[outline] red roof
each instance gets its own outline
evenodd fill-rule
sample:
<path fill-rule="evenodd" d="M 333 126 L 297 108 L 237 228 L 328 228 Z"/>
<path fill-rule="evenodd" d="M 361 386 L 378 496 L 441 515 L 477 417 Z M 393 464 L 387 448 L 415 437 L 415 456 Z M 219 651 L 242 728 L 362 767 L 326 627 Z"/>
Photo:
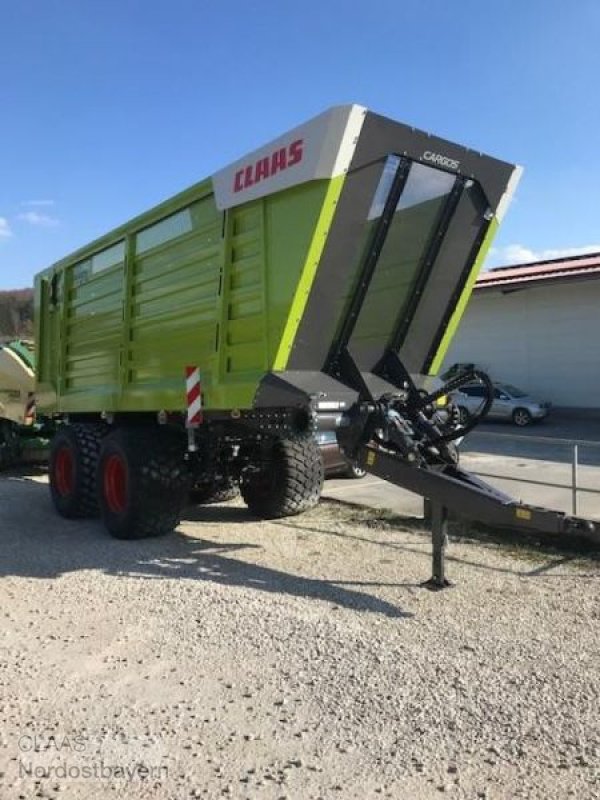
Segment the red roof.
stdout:
<path fill-rule="evenodd" d="M 572 279 L 589 279 L 600 278 L 600 253 L 595 253 L 567 258 L 542 261 L 519 266 L 503 267 L 497 268 L 481 273 L 475 285 L 475 289 L 484 289 L 508 286 L 520 287 L 532 284 L 559 282 Z"/>

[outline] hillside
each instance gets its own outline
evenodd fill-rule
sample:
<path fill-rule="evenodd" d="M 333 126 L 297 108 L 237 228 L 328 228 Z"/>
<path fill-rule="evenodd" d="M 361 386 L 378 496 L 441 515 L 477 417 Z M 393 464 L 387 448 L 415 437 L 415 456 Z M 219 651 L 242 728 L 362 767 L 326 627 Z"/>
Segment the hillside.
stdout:
<path fill-rule="evenodd" d="M 22 289 L 18 290 L 0 291 L 0 342 L 18 338 L 30 339 L 33 335 L 33 289 Z"/>

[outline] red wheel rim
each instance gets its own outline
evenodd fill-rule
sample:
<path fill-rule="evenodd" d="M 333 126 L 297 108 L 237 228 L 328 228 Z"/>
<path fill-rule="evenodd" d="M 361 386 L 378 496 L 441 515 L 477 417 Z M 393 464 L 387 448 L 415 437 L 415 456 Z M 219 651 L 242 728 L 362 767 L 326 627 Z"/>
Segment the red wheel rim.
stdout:
<path fill-rule="evenodd" d="M 121 513 L 125 510 L 127 501 L 127 475 L 126 466 L 122 458 L 117 453 L 109 456 L 104 466 L 103 482 L 104 496 L 106 502 L 111 512 L 116 513 Z"/>
<path fill-rule="evenodd" d="M 67 446 L 63 446 L 57 451 L 54 466 L 55 487 L 57 491 L 61 496 L 65 497 L 73 493 L 74 483 L 74 462 L 72 450 Z"/>

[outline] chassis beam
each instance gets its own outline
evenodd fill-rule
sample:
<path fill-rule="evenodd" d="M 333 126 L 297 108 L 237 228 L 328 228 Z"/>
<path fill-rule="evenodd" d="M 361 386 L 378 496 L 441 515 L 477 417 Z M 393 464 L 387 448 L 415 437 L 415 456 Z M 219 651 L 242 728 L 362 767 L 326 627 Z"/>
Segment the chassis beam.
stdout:
<path fill-rule="evenodd" d="M 432 588 L 442 588 L 449 585 L 445 575 L 445 552 L 447 540 L 447 511 L 452 511 L 463 517 L 500 527 L 527 530 L 556 535 L 567 534 L 576 535 L 596 543 L 600 543 L 600 531 L 597 523 L 552 510 L 521 503 L 456 466 L 445 466 L 438 469 L 409 465 L 393 452 L 369 443 L 359 447 L 356 456 L 357 461 L 367 472 L 431 500 L 431 513 L 433 556 L 432 579 L 425 584 Z"/>

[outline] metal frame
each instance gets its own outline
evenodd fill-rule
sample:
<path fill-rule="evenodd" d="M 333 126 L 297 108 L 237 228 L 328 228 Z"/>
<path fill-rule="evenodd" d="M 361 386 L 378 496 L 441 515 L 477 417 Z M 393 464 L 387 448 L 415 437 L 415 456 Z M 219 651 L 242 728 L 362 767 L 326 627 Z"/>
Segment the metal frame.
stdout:
<path fill-rule="evenodd" d="M 453 187 L 440 211 L 438 219 L 425 253 L 416 273 L 416 281 L 406 307 L 396 322 L 389 344 L 389 349 L 396 352 L 402 345 L 430 276 L 444 238 L 462 195 L 466 180 L 463 176 L 457 176 L 454 182 Z"/>
<path fill-rule="evenodd" d="M 594 522 L 552 510 L 521 503 L 456 466 L 447 466 L 440 469 L 426 468 L 405 463 L 398 455 L 369 443 L 361 446 L 357 451 L 356 462 L 371 474 L 432 500 L 432 534 L 433 556 L 432 579 L 426 584 L 440 589 L 450 585 L 445 576 L 445 553 L 447 541 L 447 513 L 452 510 L 461 516 L 499 527 L 523 529 L 551 534 L 572 534 L 598 541 L 600 532 Z"/>
<path fill-rule="evenodd" d="M 342 321 L 340 331 L 333 343 L 323 371 L 337 378 L 346 379 L 348 383 L 359 391 L 363 399 L 372 399 L 372 395 L 348 351 L 348 346 L 375 271 L 400 198 L 405 187 L 413 162 L 401 157 L 379 223 L 374 233 L 372 242 L 362 266 L 349 304 Z"/>
<path fill-rule="evenodd" d="M 484 221 L 474 242 L 466 262 L 458 285 L 449 300 L 438 331 L 432 342 L 424 363 L 424 372 L 435 371 L 433 367 L 452 319 L 456 311 L 461 296 L 469 280 L 469 276 L 473 274 L 474 266 L 478 261 L 481 253 L 487 254 L 487 248 L 484 249 L 484 242 L 492 229 L 491 220 Z M 479 274 L 479 269 L 475 269 L 475 273 Z"/>
<path fill-rule="evenodd" d="M 350 341 L 358 320 L 396 212 L 397 206 L 408 180 L 415 161 L 406 157 L 398 157 L 398 165 L 378 224 L 374 232 L 355 283 L 352 294 L 341 321 L 338 332 L 329 351 L 323 371 L 357 390 L 362 400 L 373 400 L 373 394 L 366 380 L 350 352 Z M 456 175 L 453 185 L 439 213 L 415 276 L 415 285 L 406 305 L 399 311 L 383 353 L 372 369 L 373 373 L 396 386 L 408 389 L 412 397 L 416 397 L 416 389 L 412 378 L 401 362 L 398 353 L 413 320 L 434 269 L 442 245 L 464 193 L 467 180 L 463 175 Z M 488 227 L 483 224 L 476 239 L 479 244 Z M 463 279 L 471 268 L 473 259 L 469 258 L 467 269 L 463 271 Z"/>
<path fill-rule="evenodd" d="M 446 578 L 445 569 L 445 556 L 448 543 L 448 508 L 435 501 L 430 501 L 430 519 L 432 531 L 432 577 L 422 585 L 433 590 L 438 590 L 451 587 L 453 585 L 451 581 Z"/>

